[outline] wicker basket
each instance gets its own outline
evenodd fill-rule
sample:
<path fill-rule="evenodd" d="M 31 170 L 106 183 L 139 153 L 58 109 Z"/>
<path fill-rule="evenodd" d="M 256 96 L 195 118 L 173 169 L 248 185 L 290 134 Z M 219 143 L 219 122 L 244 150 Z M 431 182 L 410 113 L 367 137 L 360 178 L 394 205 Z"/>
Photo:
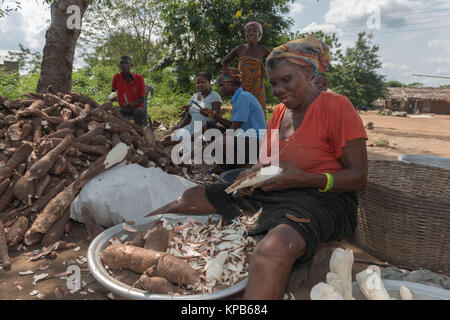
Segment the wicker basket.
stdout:
<path fill-rule="evenodd" d="M 358 243 L 362 248 L 375 257 L 389 262 L 394 265 L 401 265 L 416 269 L 422 268 L 437 271 L 450 268 L 450 171 L 438 168 L 400 162 L 382 161 L 369 161 L 369 181 L 367 187 L 359 193 L 358 225 L 355 236 Z"/>

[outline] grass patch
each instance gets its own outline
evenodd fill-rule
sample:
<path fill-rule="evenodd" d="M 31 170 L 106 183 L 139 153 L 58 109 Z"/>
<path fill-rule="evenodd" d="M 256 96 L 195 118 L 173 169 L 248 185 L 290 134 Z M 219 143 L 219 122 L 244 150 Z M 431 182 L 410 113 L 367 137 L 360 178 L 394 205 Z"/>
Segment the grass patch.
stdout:
<path fill-rule="evenodd" d="M 384 139 L 380 139 L 376 141 L 375 141 L 374 145 L 377 147 L 384 147 L 386 148 L 390 146 L 390 142 L 388 140 Z"/>

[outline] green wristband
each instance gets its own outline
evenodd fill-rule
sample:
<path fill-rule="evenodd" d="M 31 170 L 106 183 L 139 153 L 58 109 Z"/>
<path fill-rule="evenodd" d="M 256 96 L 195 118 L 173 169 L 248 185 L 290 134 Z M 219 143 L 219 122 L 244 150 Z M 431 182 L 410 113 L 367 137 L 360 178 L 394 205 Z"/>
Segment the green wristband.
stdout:
<path fill-rule="evenodd" d="M 327 183 L 325 188 L 323 189 L 319 189 L 320 192 L 328 192 L 332 190 L 334 183 L 334 179 L 332 174 L 330 173 L 323 173 L 327 178 Z"/>

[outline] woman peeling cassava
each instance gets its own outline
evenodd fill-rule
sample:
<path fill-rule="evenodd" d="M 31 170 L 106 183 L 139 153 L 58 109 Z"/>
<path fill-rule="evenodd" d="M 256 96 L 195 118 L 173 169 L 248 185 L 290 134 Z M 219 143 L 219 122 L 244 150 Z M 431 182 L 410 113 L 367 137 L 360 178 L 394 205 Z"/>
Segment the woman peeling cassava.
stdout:
<path fill-rule="evenodd" d="M 250 261 L 248 284 L 243 299 L 282 299 L 291 269 L 295 262 L 305 262 L 312 258 L 316 247 L 319 243 L 336 240 L 353 233 L 356 225 L 357 207 L 356 192 L 366 184 L 367 168 L 366 134 L 362 121 L 350 101 L 344 96 L 333 93 L 317 91 L 311 84 L 311 79 L 318 69 L 324 73 L 330 60 L 329 49 L 313 36 L 289 42 L 273 50 L 267 60 L 266 68 L 273 92 L 282 102 L 276 109 L 268 125 L 265 141 L 268 147 L 268 156 L 260 159 L 262 163 L 269 164 L 276 154 L 280 159 L 279 165 L 283 170 L 278 176 L 257 184 L 235 196 L 225 193 L 226 186 L 219 184 L 195 187 L 187 190 L 180 199 L 162 207 L 149 215 L 168 213 L 199 214 L 220 213 L 227 222 L 240 214 L 239 210 L 251 206 L 256 210 L 263 209 L 256 226 L 249 234 L 254 235 L 264 234 L 264 238 L 257 244 Z M 279 153 L 270 151 L 270 139 L 279 139 Z M 261 163 L 242 173 L 238 179 L 242 179 L 262 167 Z M 279 129 L 278 135 L 270 136 L 270 129 Z"/>

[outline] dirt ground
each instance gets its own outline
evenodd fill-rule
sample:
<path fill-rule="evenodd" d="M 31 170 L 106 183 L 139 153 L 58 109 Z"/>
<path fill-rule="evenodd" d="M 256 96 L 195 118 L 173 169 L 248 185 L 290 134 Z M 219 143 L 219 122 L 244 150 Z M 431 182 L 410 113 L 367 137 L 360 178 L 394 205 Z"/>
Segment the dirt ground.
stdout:
<path fill-rule="evenodd" d="M 28 261 L 33 250 L 42 249 L 38 246 L 29 247 L 19 252 L 10 252 L 12 263 L 11 271 L 0 270 L 0 299 L 5 300 L 23 299 L 28 300 L 42 299 L 47 300 L 59 299 L 66 300 L 104 300 L 109 299 L 108 295 L 109 291 L 100 285 L 90 274 L 86 263 L 82 263 L 81 259 L 86 257 L 89 244 L 87 237 L 87 232 L 84 225 L 71 221 L 71 229 L 63 241 L 74 243 L 78 250 L 73 248 L 58 252 L 56 257 L 52 260 L 45 259 L 32 262 Z M 372 121 L 374 129 L 367 131 L 369 138 L 367 143 L 368 147 L 369 160 L 396 160 L 400 154 L 421 154 L 450 157 L 450 116 L 444 115 L 434 115 L 430 118 L 403 118 L 388 116 L 379 116 L 373 111 L 360 113 L 365 126 Z M 66 272 L 69 265 L 78 265 L 81 269 L 81 278 L 85 287 L 73 294 L 69 293 L 67 289 L 67 281 L 61 273 Z M 379 263 L 383 263 L 359 248 L 350 239 L 337 244 L 344 248 L 349 248 L 354 251 L 355 259 L 359 259 Z M 359 272 L 366 268 L 367 264 L 355 263 L 353 273 Z M 33 276 L 48 273 L 46 278 L 33 285 Z M 299 289 L 293 293 L 296 298 L 300 299 L 305 297 L 306 291 Z M 34 274 L 24 275 L 18 275 L 22 272 L 32 270 Z M 448 270 L 444 270 L 443 274 L 450 275 Z M 380 143 L 383 139 L 390 143 Z M 377 142 L 384 146 L 376 146 Z M 239 294 L 232 298 L 240 298 Z M 162 136 L 161 132 L 156 136 Z"/>

